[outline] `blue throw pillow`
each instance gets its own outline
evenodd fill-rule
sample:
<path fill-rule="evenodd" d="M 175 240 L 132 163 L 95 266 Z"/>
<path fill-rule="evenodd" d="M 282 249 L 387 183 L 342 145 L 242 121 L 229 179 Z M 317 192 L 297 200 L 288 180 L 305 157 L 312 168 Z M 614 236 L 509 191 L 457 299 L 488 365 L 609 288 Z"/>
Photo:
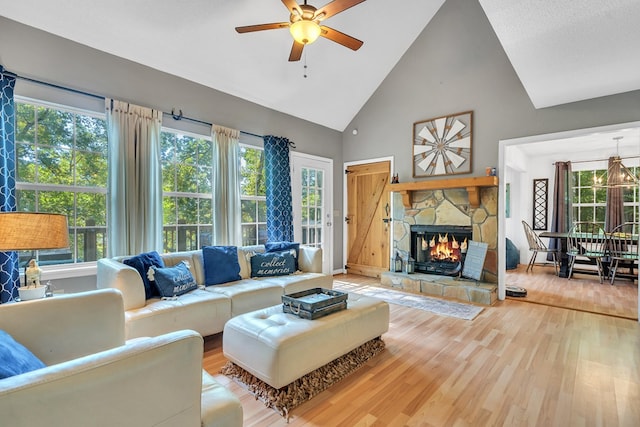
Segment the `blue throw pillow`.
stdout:
<path fill-rule="evenodd" d="M 235 281 L 241 279 L 240 272 L 240 266 L 238 261 L 237 246 L 205 246 L 202 248 L 205 279 L 205 285 L 210 286 Z"/>
<path fill-rule="evenodd" d="M 142 279 L 145 289 L 145 298 L 149 299 L 160 295 L 154 282 L 150 281 L 147 274 L 150 267 L 157 267 L 164 268 L 164 263 L 158 252 L 153 251 L 151 252 L 143 253 L 133 257 L 124 260 L 123 263 L 136 269 L 139 273 Z"/>
<path fill-rule="evenodd" d="M 149 275 L 153 277 L 156 286 L 159 292 L 162 297 L 172 297 L 184 294 L 198 288 L 198 287 L 186 261 L 183 261 L 174 266 L 162 268 L 154 267 L 150 267 Z"/>
<path fill-rule="evenodd" d="M 251 277 L 264 277 L 288 275 L 296 272 L 295 260 L 296 258 L 294 249 L 278 252 L 273 252 L 257 253 L 252 256 L 250 260 L 251 266 Z"/>
<path fill-rule="evenodd" d="M 299 255 L 299 251 L 300 243 L 288 242 L 280 241 L 282 242 L 269 242 L 265 243 L 265 252 L 276 252 L 283 251 L 291 249 L 295 249 L 295 264 L 296 272 L 299 268 L 298 259 Z"/>
<path fill-rule="evenodd" d="M 21 344 L 14 340 L 13 337 L 3 330 L 0 330 L 0 379 L 6 378 L 46 367 L 47 366 Z"/>

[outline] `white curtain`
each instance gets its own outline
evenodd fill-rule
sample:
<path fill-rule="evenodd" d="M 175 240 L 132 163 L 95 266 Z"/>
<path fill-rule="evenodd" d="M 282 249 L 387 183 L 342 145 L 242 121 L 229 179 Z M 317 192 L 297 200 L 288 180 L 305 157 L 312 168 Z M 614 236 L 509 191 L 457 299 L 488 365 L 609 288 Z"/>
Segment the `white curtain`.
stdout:
<path fill-rule="evenodd" d="M 239 175 L 239 143 L 240 131 L 215 125 L 212 128 L 213 150 L 213 231 L 214 238 L 212 242 L 216 245 L 242 245 L 241 222 L 240 182 Z"/>
<path fill-rule="evenodd" d="M 161 130 L 162 112 L 107 98 L 105 102 L 106 106 L 109 156 L 108 203 L 109 223 L 108 256 L 131 255 L 154 250 L 163 251 L 162 232 L 162 187 L 160 134 Z"/>

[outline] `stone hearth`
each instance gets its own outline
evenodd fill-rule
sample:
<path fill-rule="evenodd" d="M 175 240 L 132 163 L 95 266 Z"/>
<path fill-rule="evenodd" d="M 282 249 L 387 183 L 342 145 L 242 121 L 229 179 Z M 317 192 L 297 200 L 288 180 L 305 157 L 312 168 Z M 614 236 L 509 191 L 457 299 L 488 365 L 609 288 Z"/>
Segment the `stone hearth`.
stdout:
<path fill-rule="evenodd" d="M 381 274 L 381 285 L 414 293 L 420 293 L 432 296 L 449 298 L 458 300 L 462 302 L 467 302 L 485 305 L 491 305 L 497 301 L 497 284 L 493 283 L 479 282 L 468 279 L 447 276 L 418 273 L 412 274 L 392 272 L 385 272 Z"/>

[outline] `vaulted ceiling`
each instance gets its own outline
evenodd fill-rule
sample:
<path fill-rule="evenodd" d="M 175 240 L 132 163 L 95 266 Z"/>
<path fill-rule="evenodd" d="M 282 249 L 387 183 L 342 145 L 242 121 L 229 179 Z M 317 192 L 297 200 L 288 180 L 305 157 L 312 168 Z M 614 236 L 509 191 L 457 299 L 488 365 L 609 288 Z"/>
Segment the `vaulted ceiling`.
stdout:
<path fill-rule="evenodd" d="M 326 20 L 324 24 L 364 41 L 364 46 L 355 52 L 323 38 L 306 47 L 301 62 L 287 62 L 293 41 L 287 29 L 236 34 L 235 26 L 288 21 L 290 15 L 281 0 L 113 0 L 106 2 L 79 0 L 0 0 L 0 15 L 89 46 L 336 130 L 343 131 L 437 12 L 445 0 L 368 0 Z M 478 0 L 481 5 L 534 106 L 540 108 L 640 89 L 640 0 Z M 325 5 L 323 0 L 312 0 L 316 8 Z"/>

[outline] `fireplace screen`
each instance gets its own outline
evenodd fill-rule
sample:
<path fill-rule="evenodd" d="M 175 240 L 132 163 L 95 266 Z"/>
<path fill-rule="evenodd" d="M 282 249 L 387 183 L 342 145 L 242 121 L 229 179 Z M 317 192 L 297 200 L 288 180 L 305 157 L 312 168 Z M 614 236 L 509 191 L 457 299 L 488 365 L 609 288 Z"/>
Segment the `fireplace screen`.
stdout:
<path fill-rule="evenodd" d="M 472 235 L 472 228 L 469 226 L 436 226 L 414 225 L 411 228 L 411 240 L 412 246 L 411 251 L 412 255 L 415 260 L 415 270 L 433 274 L 456 275 L 461 271 L 467 251 L 468 243 L 471 239 Z"/>

